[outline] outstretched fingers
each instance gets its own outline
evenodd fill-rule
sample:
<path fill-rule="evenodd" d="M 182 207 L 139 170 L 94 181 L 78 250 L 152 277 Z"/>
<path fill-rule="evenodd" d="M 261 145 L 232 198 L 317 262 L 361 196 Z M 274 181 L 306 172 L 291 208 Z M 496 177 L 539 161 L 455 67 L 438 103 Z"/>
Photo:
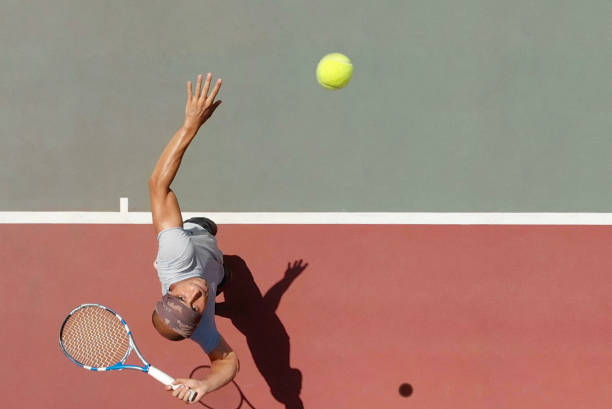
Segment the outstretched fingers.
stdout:
<path fill-rule="evenodd" d="M 207 103 L 210 104 L 214 101 L 221 87 L 222 83 L 222 79 L 220 78 L 219 78 L 216 83 L 214 88 L 210 95 L 207 99 Z"/>
<path fill-rule="evenodd" d="M 204 88 L 203 92 L 200 97 L 205 100 L 207 97 L 209 92 L 211 80 L 212 80 L 212 75 L 209 71 L 209 73 L 207 73 L 206 80 L 204 84 Z"/>
<path fill-rule="evenodd" d="M 196 98 L 200 98 L 202 90 L 202 86 L 203 76 L 202 74 L 199 74 L 197 78 L 196 94 Z"/>
<path fill-rule="evenodd" d="M 193 82 L 189 81 L 187 83 L 187 91 L 188 101 L 192 99 L 193 96 L 192 83 Z"/>
<path fill-rule="evenodd" d="M 200 100 L 206 103 L 206 105 L 211 105 L 215 99 L 221 87 L 222 83 L 222 79 L 220 78 L 216 81 L 215 85 L 212 91 L 209 96 L 210 87 L 212 80 L 212 73 L 208 73 L 205 82 L 202 74 L 198 75 L 197 80 L 195 94 L 195 98 Z M 193 89 L 193 85 L 191 81 L 187 81 L 187 96 L 190 101 L 194 96 Z"/>
<path fill-rule="evenodd" d="M 208 72 L 206 76 L 205 83 L 203 74 L 198 74 L 195 93 L 193 91 L 193 85 L 191 81 L 187 81 L 187 101 L 185 111 L 185 123 L 188 127 L 199 128 L 213 113 L 222 101 L 214 101 L 221 87 L 222 80 L 218 79 L 213 89 L 209 94 L 212 78 L 212 73 Z"/>

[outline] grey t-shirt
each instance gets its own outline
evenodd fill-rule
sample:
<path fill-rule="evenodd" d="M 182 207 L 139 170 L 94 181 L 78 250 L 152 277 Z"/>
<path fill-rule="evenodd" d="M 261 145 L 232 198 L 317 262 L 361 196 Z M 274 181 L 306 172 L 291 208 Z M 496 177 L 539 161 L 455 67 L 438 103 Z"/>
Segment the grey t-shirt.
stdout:
<path fill-rule="evenodd" d="M 172 284 L 193 277 L 201 277 L 207 281 L 209 292 L 208 300 L 204 314 L 195 331 L 190 338 L 196 342 L 208 353 L 215 349 L 219 345 L 220 335 L 216 327 L 214 315 L 215 311 L 215 297 L 217 286 L 221 281 L 224 275 L 223 264 L 223 254 L 218 248 L 216 238 L 200 226 L 192 223 L 185 223 L 183 228 L 175 227 L 161 231 L 158 235 L 159 248 L 156 261 L 158 274 L 161 284 L 162 294 L 166 294 Z"/>

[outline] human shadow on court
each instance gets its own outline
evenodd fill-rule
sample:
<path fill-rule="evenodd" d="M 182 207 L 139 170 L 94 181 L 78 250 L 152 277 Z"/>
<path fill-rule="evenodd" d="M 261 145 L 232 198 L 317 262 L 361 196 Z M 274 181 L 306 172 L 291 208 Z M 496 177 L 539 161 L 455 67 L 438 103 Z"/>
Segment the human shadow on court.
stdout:
<path fill-rule="evenodd" d="M 224 290 L 225 301 L 216 305 L 216 314 L 230 319 L 234 325 L 245 337 L 255 363 L 258 369 L 265 379 L 275 399 L 285 405 L 285 409 L 300 409 L 304 407 L 300 397 L 302 382 L 302 375 L 299 370 L 290 366 L 290 341 L 289 336 L 283 324 L 276 313 L 281 298 L 296 278 L 309 266 L 300 260 L 289 264 L 282 279 L 275 284 L 263 296 L 257 285 L 245 261 L 237 255 L 224 256 L 224 265 L 231 273 L 231 278 Z"/>

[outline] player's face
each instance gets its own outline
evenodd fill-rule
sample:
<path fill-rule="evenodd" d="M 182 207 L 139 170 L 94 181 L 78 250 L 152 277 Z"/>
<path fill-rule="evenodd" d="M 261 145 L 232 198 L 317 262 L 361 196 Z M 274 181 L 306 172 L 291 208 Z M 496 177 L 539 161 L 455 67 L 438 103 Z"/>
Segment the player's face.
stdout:
<path fill-rule="evenodd" d="M 195 311 L 201 314 L 204 312 L 208 296 L 208 286 L 205 280 L 197 277 L 196 278 L 192 278 L 181 281 L 174 284 L 170 287 L 170 294 L 178 297 L 184 303 Z"/>

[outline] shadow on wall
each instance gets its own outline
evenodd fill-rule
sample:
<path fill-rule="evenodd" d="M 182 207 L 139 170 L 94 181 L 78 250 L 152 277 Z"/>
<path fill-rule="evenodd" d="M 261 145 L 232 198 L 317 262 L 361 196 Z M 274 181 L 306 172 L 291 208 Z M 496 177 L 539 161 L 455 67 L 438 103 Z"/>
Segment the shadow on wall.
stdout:
<path fill-rule="evenodd" d="M 286 330 L 276 313 L 281 298 L 290 285 L 306 268 L 308 264 L 302 264 L 302 260 L 289 264 L 282 279 L 270 288 L 265 295 L 261 293 L 245 261 L 237 255 L 224 256 L 224 265 L 231 273 L 231 279 L 225 287 L 224 292 L 225 301 L 216 305 L 216 314 L 230 319 L 236 328 L 245 336 L 256 366 L 265 379 L 275 399 L 285 405 L 285 409 L 300 409 L 304 407 L 300 397 L 302 382 L 302 375 L 299 370 L 290 366 L 290 340 Z"/>

